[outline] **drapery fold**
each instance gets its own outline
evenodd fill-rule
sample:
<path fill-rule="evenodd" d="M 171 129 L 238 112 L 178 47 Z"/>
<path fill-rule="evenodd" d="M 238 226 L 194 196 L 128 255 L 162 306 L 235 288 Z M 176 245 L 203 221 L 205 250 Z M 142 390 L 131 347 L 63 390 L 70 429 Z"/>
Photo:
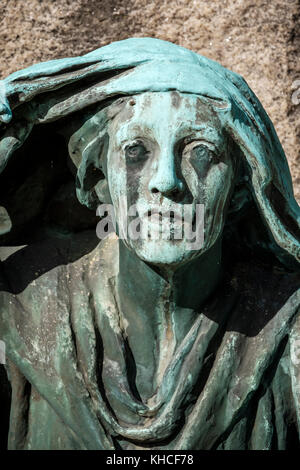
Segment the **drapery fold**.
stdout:
<path fill-rule="evenodd" d="M 119 315 L 114 298 L 114 279 L 117 267 L 117 259 L 111 259 L 108 253 L 117 252 L 118 240 L 110 238 L 105 240 L 87 255 L 66 266 L 59 266 L 36 280 L 35 286 L 29 285 L 18 297 L 17 304 L 12 295 L 7 301 L 7 293 L 1 293 L 2 305 L 10 306 L 0 318 L 0 331 L 7 344 L 8 355 L 24 385 L 25 379 L 35 391 L 21 397 L 15 390 L 16 405 L 11 419 L 10 448 L 33 448 L 37 445 L 34 422 L 38 420 L 53 422 L 52 433 L 59 435 L 66 427 L 67 448 L 113 449 L 118 441 L 122 447 L 130 449 L 147 447 L 173 449 L 254 448 L 274 448 L 274 413 L 277 413 L 277 426 L 281 433 L 296 424 L 299 407 L 298 387 L 299 365 L 291 361 L 289 351 L 299 336 L 299 291 L 283 300 L 278 296 L 270 311 L 271 319 L 256 332 L 251 333 L 251 322 L 257 323 L 262 314 L 258 295 L 247 311 L 248 319 L 241 320 L 247 300 L 241 291 L 238 296 L 229 276 L 222 288 L 219 297 L 210 301 L 199 315 L 188 336 L 178 348 L 181 352 L 179 361 L 174 360 L 166 371 L 160 387 L 154 393 L 151 412 L 147 403 L 136 399 L 133 395 L 126 371 L 132 358 L 127 357 L 124 345 L 124 331 L 118 329 Z M 276 391 L 276 398 L 286 412 L 274 405 L 274 370 L 278 374 L 285 369 L 285 391 Z M 290 289 L 299 282 L 297 276 L 283 278 L 283 286 L 290 282 Z M 28 309 L 28 301 L 39 303 L 41 308 L 34 313 Z M 11 375 L 12 388 L 19 387 L 20 380 Z M 47 446 L 47 435 L 44 440 L 39 434 L 39 446 Z M 95 269 L 101 263 L 101 278 L 95 276 Z M 26 408 L 28 400 L 32 402 L 25 414 L 15 410 Z M 20 434 L 28 429 L 20 444 Z M 276 283 L 276 275 L 272 281 L 275 289 Z M 169 387 L 171 373 L 173 386 Z M 241 285 L 246 281 L 240 276 Z M 22 320 L 22 328 L 17 327 Z"/>

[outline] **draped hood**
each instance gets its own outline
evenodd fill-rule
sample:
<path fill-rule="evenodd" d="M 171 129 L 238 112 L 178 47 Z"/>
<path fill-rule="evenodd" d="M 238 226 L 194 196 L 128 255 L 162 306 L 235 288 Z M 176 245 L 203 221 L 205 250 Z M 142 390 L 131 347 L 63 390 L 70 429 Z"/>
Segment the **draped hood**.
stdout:
<path fill-rule="evenodd" d="M 1 127 L 0 150 L 0 167 L 2 171 L 14 152 L 21 147 L 36 125 L 57 121 L 79 111 L 83 111 L 93 104 L 103 102 L 110 98 L 148 92 L 176 90 L 180 92 L 200 95 L 211 100 L 224 128 L 237 144 L 245 161 L 250 180 L 249 184 L 254 200 L 270 235 L 270 247 L 283 262 L 289 256 L 298 261 L 300 257 L 299 234 L 300 210 L 293 194 L 292 182 L 286 158 L 271 121 L 258 99 L 241 76 L 223 67 L 216 62 L 184 48 L 162 40 L 150 38 L 133 38 L 110 44 L 80 57 L 60 59 L 38 64 L 12 74 L 0 82 L 0 117 Z M 78 169 L 78 181 L 81 185 L 86 162 L 82 160 L 76 162 Z M 83 203 L 87 203 L 89 197 L 84 197 L 79 186 L 78 194 Z"/>

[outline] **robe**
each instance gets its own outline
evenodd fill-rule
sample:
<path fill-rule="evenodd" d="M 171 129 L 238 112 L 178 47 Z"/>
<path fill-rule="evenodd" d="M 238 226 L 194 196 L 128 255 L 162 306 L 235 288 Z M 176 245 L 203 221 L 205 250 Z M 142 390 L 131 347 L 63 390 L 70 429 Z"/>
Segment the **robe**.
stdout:
<path fill-rule="evenodd" d="M 254 256 L 247 261 L 234 259 L 228 262 L 218 287 L 199 311 L 189 331 L 178 345 L 160 383 L 156 381 L 157 358 L 146 324 L 135 325 L 136 337 L 131 334 L 132 329 L 123 318 L 116 288 L 118 269 L 118 238 L 114 234 L 99 243 L 91 230 L 70 237 L 48 240 L 17 248 L 1 247 L 0 339 L 5 341 L 7 358 L 6 370 L 12 389 L 8 449 L 95 449 L 99 450 L 126 449 L 200 450 L 227 449 L 299 449 L 300 421 L 300 278 L 299 273 L 289 272 Z"/>

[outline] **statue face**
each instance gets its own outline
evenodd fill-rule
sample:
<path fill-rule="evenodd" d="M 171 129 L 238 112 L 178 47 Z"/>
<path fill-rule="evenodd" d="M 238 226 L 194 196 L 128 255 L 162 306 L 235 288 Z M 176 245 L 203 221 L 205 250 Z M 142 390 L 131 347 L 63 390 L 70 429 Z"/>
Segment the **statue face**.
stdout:
<path fill-rule="evenodd" d="M 128 218 L 129 224 L 134 219 L 140 218 L 140 229 L 148 227 L 147 236 L 129 237 L 124 242 L 144 261 L 158 265 L 176 266 L 200 255 L 213 245 L 221 233 L 223 227 L 227 203 L 234 177 L 233 165 L 227 149 L 227 139 L 224 135 L 218 117 L 212 106 L 199 96 L 173 92 L 150 92 L 132 97 L 110 123 L 108 128 L 109 146 L 105 171 L 118 225 L 124 212 L 124 200 L 129 208 L 134 205 L 137 211 Z M 192 231 L 202 230 L 201 221 L 196 215 L 197 204 L 203 205 L 204 213 L 204 243 L 196 249 L 191 249 L 190 233 L 183 229 L 183 207 L 189 205 L 192 217 L 187 220 Z M 161 234 L 167 230 L 170 234 L 169 240 Z M 182 237 L 178 239 L 178 230 L 182 232 Z"/>

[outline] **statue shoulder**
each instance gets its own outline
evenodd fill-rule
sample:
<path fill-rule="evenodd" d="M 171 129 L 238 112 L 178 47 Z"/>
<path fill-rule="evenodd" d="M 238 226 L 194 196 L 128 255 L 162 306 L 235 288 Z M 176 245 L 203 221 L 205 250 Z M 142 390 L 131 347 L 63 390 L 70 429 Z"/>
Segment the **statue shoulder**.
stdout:
<path fill-rule="evenodd" d="M 26 246 L 14 247 L 0 247 L 1 264 L 0 279 L 1 285 L 0 292 L 2 308 L 1 319 L 11 322 L 18 318 L 22 323 L 41 324 L 50 317 L 55 321 L 63 315 L 68 315 L 74 296 L 89 294 L 89 289 L 98 288 L 93 284 L 96 278 L 102 286 L 102 279 L 108 275 L 114 270 L 113 255 L 116 251 L 115 243 L 107 240 L 100 241 L 91 230 L 63 239 L 52 239 Z"/>

